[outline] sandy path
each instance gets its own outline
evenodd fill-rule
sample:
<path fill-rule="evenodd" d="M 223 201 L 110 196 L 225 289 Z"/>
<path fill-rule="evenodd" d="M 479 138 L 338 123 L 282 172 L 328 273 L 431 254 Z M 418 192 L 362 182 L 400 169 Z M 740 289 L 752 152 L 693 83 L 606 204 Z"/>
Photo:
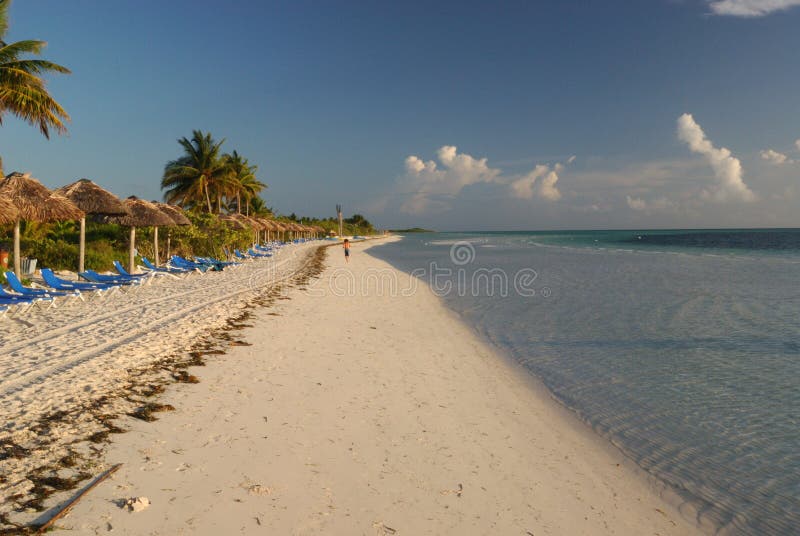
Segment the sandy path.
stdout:
<path fill-rule="evenodd" d="M 448 312 L 428 289 L 420 285 L 412 296 L 394 297 L 357 286 L 352 296 L 336 296 L 330 289 L 331 277 L 342 277 L 340 252 L 332 251 L 329 268 L 313 288 L 291 292 L 291 300 L 258 312 L 253 327 L 243 333 L 254 346 L 237 348 L 191 372 L 202 378 L 199 386 L 175 385 L 162 399 L 178 408 L 152 424 L 130 421 L 131 433 L 116 437 L 106 456 L 107 463 L 125 462 L 125 466 L 58 524 L 76 534 L 196 534 L 520 534 L 579 534 L 682 535 L 696 532 L 594 437 L 587 433 Z M 357 282 L 366 270 L 384 270 L 408 287 L 408 276 L 363 253 L 364 245 L 358 244 L 350 267 Z M 153 504 L 143 512 L 129 513 L 116 506 L 114 500 L 145 495 Z"/>

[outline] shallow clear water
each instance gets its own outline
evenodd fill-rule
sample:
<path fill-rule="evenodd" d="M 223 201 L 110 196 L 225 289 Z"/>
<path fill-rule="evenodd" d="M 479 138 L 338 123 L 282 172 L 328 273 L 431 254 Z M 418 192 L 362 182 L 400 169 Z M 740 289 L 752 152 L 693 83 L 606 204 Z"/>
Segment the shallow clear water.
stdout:
<path fill-rule="evenodd" d="M 374 248 L 374 254 L 432 284 L 445 301 L 477 330 L 543 380 L 556 397 L 646 470 L 696 506 L 704 519 L 738 534 L 792 534 L 800 530 L 800 268 L 800 230 L 742 231 L 630 231 L 519 233 L 449 233 L 410 235 L 403 241 Z"/>

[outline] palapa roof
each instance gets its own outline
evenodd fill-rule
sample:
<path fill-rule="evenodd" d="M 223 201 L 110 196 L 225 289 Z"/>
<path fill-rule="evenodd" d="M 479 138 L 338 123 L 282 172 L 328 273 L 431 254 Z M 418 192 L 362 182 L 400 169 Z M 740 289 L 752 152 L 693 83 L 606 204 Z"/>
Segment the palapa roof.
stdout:
<path fill-rule="evenodd" d="M 122 201 L 129 210 L 129 215 L 119 216 L 109 216 L 101 219 L 107 223 L 114 223 L 128 227 L 140 227 L 153 226 L 158 227 L 175 225 L 174 220 L 168 216 L 152 203 L 133 196 Z"/>
<path fill-rule="evenodd" d="M 245 223 L 232 215 L 220 215 L 219 219 L 231 227 L 237 230 L 243 230 L 250 228 Z"/>
<path fill-rule="evenodd" d="M 13 204 L 18 209 L 18 219 L 29 221 L 44 222 L 64 220 L 77 220 L 84 217 L 84 212 L 63 196 L 52 192 L 27 173 L 13 172 L 0 181 L 0 196 Z"/>
<path fill-rule="evenodd" d="M 162 212 L 172 219 L 175 225 L 182 226 L 187 226 L 192 225 L 191 221 L 184 215 L 183 210 L 179 207 L 172 205 L 155 201 L 150 202 L 157 207 Z"/>
<path fill-rule="evenodd" d="M 278 229 L 276 226 L 274 221 L 264 218 L 258 218 L 259 222 L 263 225 L 264 230 L 273 231 L 277 231 Z"/>
<path fill-rule="evenodd" d="M 18 218 L 19 212 L 13 203 L 3 198 L 0 198 L 0 225 L 3 225 L 15 222 Z"/>
<path fill-rule="evenodd" d="M 242 214 L 231 214 L 230 216 L 235 219 L 242 223 L 245 227 L 250 228 L 256 230 L 264 230 L 264 226 L 260 222 L 253 218 Z"/>
<path fill-rule="evenodd" d="M 104 189 L 89 179 L 83 178 L 73 183 L 55 190 L 55 193 L 66 197 L 87 214 L 94 214 L 115 216 L 128 214 L 128 209 L 118 197 Z"/>

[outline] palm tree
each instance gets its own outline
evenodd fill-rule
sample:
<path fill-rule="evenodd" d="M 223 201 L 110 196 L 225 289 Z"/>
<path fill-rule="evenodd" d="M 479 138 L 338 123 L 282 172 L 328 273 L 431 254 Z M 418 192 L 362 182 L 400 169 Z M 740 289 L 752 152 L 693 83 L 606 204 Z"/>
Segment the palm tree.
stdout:
<path fill-rule="evenodd" d="M 269 208 L 261 197 L 255 196 L 250 201 L 249 206 L 251 210 L 251 214 L 248 214 L 253 216 L 268 217 L 273 217 L 274 215 L 273 211 Z"/>
<path fill-rule="evenodd" d="M 235 150 L 230 154 L 225 156 L 229 171 L 231 175 L 231 195 L 236 197 L 236 202 L 237 212 L 241 214 L 242 197 L 244 198 L 247 214 L 249 215 L 250 200 L 257 196 L 259 192 L 266 188 L 266 184 L 259 181 L 256 177 L 257 166 L 249 164 L 248 160 L 240 155 Z"/>
<path fill-rule="evenodd" d="M 46 90 L 45 81 L 39 76 L 49 72 L 70 74 L 70 69 L 45 60 L 20 59 L 25 54 L 39 55 L 47 44 L 43 41 L 27 40 L 7 44 L 4 40 L 8 27 L 8 11 L 11 0 L 0 0 L 0 125 L 5 114 L 10 113 L 31 124 L 38 127 L 42 134 L 49 139 L 50 128 L 54 128 L 58 134 L 66 132 L 65 122 L 69 121 L 69 115 L 51 96 Z"/>
<path fill-rule="evenodd" d="M 213 212 L 211 201 L 212 189 L 217 192 L 216 187 L 224 181 L 229 172 L 225 161 L 220 155 L 220 149 L 225 140 L 215 142 L 209 133 L 205 134 L 199 130 L 195 130 L 191 140 L 182 137 L 178 142 L 184 149 L 185 155 L 167 164 L 164 173 L 161 183 L 161 189 L 166 190 L 164 197 L 167 202 L 176 204 L 188 208 L 200 205 L 205 201 L 209 213 Z"/>

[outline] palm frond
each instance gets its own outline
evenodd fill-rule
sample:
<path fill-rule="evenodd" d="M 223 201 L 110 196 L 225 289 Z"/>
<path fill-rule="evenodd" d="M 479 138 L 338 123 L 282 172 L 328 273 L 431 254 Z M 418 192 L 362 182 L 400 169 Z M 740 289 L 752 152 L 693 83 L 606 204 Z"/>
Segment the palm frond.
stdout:
<path fill-rule="evenodd" d="M 46 60 L 19 60 L 3 63 L 0 68 L 5 69 L 16 69 L 33 74 L 43 74 L 49 72 L 56 72 L 64 74 L 71 74 L 71 71 L 67 68 Z"/>
<path fill-rule="evenodd" d="M 0 62 L 12 61 L 25 54 L 35 55 L 39 55 L 47 45 L 46 41 L 34 40 L 23 40 L 17 42 L 4 44 L 0 49 Z"/>
<path fill-rule="evenodd" d="M 11 0 L 0 0 L 0 43 L 8 30 L 8 9 L 11 3 Z"/>

